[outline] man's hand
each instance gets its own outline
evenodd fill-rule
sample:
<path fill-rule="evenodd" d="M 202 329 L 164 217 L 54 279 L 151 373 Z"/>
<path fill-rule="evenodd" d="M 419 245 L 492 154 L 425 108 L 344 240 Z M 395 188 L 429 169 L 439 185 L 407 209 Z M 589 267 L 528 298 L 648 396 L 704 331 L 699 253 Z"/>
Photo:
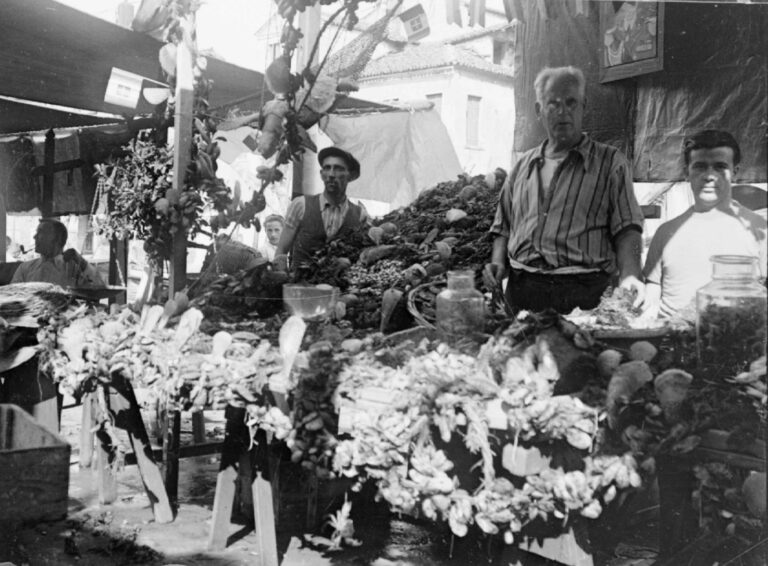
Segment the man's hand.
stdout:
<path fill-rule="evenodd" d="M 661 285 L 647 281 L 645 287 L 644 301 L 639 305 L 642 311 L 641 317 L 642 319 L 651 320 L 658 318 L 660 312 L 661 296 Z"/>
<path fill-rule="evenodd" d="M 627 276 L 620 281 L 619 286 L 621 288 L 631 290 L 636 292 L 636 297 L 632 307 L 639 308 L 645 301 L 645 297 L 646 293 L 645 288 L 645 284 L 636 277 L 634 276 Z"/>
<path fill-rule="evenodd" d="M 70 263 L 76 266 L 80 271 L 84 271 L 88 267 L 88 263 L 73 247 L 64 251 L 62 255 L 65 263 Z"/>
<path fill-rule="evenodd" d="M 497 263 L 489 263 L 485 265 L 483 272 L 483 281 L 487 289 L 492 292 L 500 288 L 505 274 L 505 270 L 504 266 Z"/>

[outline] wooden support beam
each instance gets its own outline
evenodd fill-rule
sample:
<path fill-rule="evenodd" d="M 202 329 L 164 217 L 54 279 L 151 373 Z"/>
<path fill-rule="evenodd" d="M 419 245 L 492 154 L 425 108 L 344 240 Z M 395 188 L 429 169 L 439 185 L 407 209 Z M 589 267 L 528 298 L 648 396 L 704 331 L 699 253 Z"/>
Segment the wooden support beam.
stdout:
<path fill-rule="evenodd" d="M 54 173 L 76 169 L 85 165 L 85 160 L 77 158 L 77 159 L 69 160 L 52 164 L 51 168 Z M 31 172 L 31 175 L 36 176 L 44 176 L 49 169 L 46 165 L 34 167 Z"/>
<path fill-rule="evenodd" d="M 177 505 L 178 497 L 179 452 L 180 447 L 181 419 L 181 413 L 177 408 L 166 412 L 167 417 L 163 445 L 163 460 L 165 468 L 165 490 L 171 503 L 174 507 Z"/>
<path fill-rule="evenodd" d="M 238 472 L 241 465 L 241 458 L 243 454 L 247 454 L 249 444 L 248 431 L 244 423 L 246 410 L 228 405 L 225 410 L 225 434 L 220 465 L 215 492 L 213 510 L 207 548 L 212 551 L 219 551 L 226 548 L 235 496 L 237 490 Z"/>
<path fill-rule="evenodd" d="M 254 521 L 258 545 L 258 554 L 256 563 L 260 566 L 279 566 L 276 535 L 276 520 L 274 506 L 274 496 L 272 480 L 277 471 L 270 464 L 269 448 L 270 444 L 265 430 L 258 430 L 256 446 L 252 449 L 256 451 L 256 465 L 255 478 L 252 485 Z"/>
<path fill-rule="evenodd" d="M 141 417 L 141 412 L 130 381 L 117 374 L 113 374 L 112 384 L 109 390 L 109 407 L 115 426 L 124 430 L 128 433 L 131 445 L 147 495 L 153 508 L 155 521 L 159 523 L 168 523 L 174 520 L 174 512 L 163 484 L 161 472 L 154 459 L 148 435 Z"/>
<path fill-rule="evenodd" d="M 109 264 L 108 283 L 111 285 L 127 286 L 128 268 L 128 240 L 110 239 L 109 254 Z M 127 301 L 127 292 L 123 292 L 109 299 L 109 304 L 113 304 L 124 305 Z"/>
<path fill-rule="evenodd" d="M 177 46 L 177 64 L 174 127 L 174 146 L 173 187 L 181 192 L 185 186 L 186 171 L 190 156 L 193 132 L 194 86 L 193 66 L 192 55 L 186 43 L 182 41 Z M 169 296 L 186 287 L 186 230 L 180 226 L 173 238 L 169 278 Z"/>
<path fill-rule="evenodd" d="M 46 134 L 44 148 L 44 168 L 42 197 L 40 205 L 41 215 L 45 218 L 52 217 L 54 208 L 54 185 L 55 163 L 55 134 L 52 128 Z"/>
<path fill-rule="evenodd" d="M 82 413 L 80 437 L 79 448 L 79 464 L 81 468 L 87 468 L 91 466 L 93 460 L 95 435 L 92 431 L 94 425 L 93 410 L 94 397 L 93 393 L 87 393 L 83 396 L 82 405 Z"/>

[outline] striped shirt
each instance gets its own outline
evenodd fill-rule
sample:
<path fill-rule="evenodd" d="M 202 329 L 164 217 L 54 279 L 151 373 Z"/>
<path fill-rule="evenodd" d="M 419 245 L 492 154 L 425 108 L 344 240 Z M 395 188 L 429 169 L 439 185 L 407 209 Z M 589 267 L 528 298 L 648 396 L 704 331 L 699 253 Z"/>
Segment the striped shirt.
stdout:
<path fill-rule="evenodd" d="M 630 166 L 621 152 L 614 147 L 591 140 L 586 134 L 557 167 L 547 190 L 541 190 L 541 168 L 545 162 L 544 151 L 547 142 L 525 153 L 518 162 L 502 187 L 499 204 L 490 232 L 508 238 L 508 257 L 513 268 L 552 273 L 570 273 L 601 270 L 610 273 L 617 271 L 616 256 L 611 239 L 630 225 L 642 231 L 643 216 L 634 194 Z"/>
<path fill-rule="evenodd" d="M 319 199 L 320 208 L 326 235 L 329 239 L 334 237 L 338 232 L 342 225 L 345 217 L 349 208 L 349 199 L 345 198 L 341 204 L 337 205 L 332 205 L 326 198 L 324 194 L 320 194 Z M 296 230 L 300 227 L 304 216 L 306 207 L 305 202 L 305 196 L 301 196 L 296 198 L 290 203 L 286 212 L 285 225 L 290 228 Z M 362 203 L 357 202 L 361 209 L 361 215 L 360 220 L 363 224 L 368 221 L 368 214 Z"/>

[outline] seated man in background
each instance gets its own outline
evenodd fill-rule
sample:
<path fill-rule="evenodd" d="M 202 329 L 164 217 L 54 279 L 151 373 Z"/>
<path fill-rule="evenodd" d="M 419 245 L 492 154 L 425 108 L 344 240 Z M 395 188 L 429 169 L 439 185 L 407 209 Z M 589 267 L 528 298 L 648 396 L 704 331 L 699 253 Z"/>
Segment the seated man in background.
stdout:
<path fill-rule="evenodd" d="M 739 255 L 757 257 L 761 277 L 766 278 L 768 231 L 765 219 L 732 199 L 732 181 L 738 172 L 741 155 L 739 145 L 729 132 L 714 130 L 705 130 L 686 138 L 683 143 L 684 159 L 687 177 L 693 194 L 694 205 L 679 216 L 661 225 L 652 239 L 645 263 L 646 291 L 643 306 L 646 316 L 671 316 L 694 302 L 696 291 L 711 281 L 712 271 L 711 257 L 715 255 Z"/>
<path fill-rule="evenodd" d="M 281 215 L 273 214 L 266 217 L 264 221 L 264 231 L 265 229 L 266 240 L 259 249 L 259 252 L 271 262 L 274 260 L 276 250 L 284 224 L 284 219 Z"/>
<path fill-rule="evenodd" d="M 94 267 L 90 264 L 73 248 L 64 251 L 64 246 L 68 238 L 68 231 L 63 223 L 54 219 L 41 219 L 34 237 L 35 245 L 35 250 L 41 257 L 24 262 L 19 266 L 11 279 L 11 283 L 34 282 L 44 282 L 56 284 L 65 287 L 105 287 L 104 282 Z"/>

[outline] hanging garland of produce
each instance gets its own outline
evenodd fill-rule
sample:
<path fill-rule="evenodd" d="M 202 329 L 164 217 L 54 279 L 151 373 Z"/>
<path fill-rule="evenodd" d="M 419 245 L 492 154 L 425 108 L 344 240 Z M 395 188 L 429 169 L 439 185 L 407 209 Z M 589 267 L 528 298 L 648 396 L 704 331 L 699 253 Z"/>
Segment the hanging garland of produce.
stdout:
<path fill-rule="evenodd" d="M 572 517 L 596 518 L 621 490 L 641 485 L 635 460 L 625 447 L 603 444 L 601 408 L 592 408 L 575 396 L 554 394 L 560 374 L 547 338 L 532 339 L 548 322 L 530 318 L 479 348 L 469 341 L 459 348 L 419 335 L 390 342 L 371 335 L 362 340 L 347 339 L 337 348 L 314 346 L 304 362 L 294 397 L 293 428 L 287 439 L 293 460 L 319 478 L 348 477 L 358 482 L 373 481 L 393 511 L 446 521 L 455 535 L 465 536 L 471 524 L 488 534 L 503 533 L 509 544 L 542 523 L 564 527 Z M 570 465 L 534 468 L 513 479 L 498 477 L 496 468 L 502 439 L 522 457 L 532 446 L 550 454 L 570 454 Z"/>
<path fill-rule="evenodd" d="M 108 202 L 107 211 L 95 219 L 97 232 L 108 237 L 142 239 L 151 264 L 158 266 L 171 257 L 171 246 L 174 236 L 180 233 L 192 238 L 201 233 L 213 235 L 235 222 L 260 229 L 255 215 L 266 207 L 262 192 L 255 192 L 251 202 L 241 203 L 237 194 L 233 196 L 223 180 L 216 175 L 218 158 L 221 152 L 215 139 L 216 117 L 208 113 L 208 94 L 213 85 L 205 76 L 206 58 L 198 55 L 195 37 L 194 20 L 197 3 L 183 0 L 172 0 L 164 6 L 165 22 L 161 31 L 166 44 L 159 50 L 159 60 L 170 86 L 169 99 L 156 113 L 157 126 L 154 130 L 140 132 L 137 138 L 124 147 L 122 153 L 97 166 L 99 196 Z M 191 52 L 194 72 L 193 141 L 182 190 L 173 189 L 173 151 L 166 143 L 166 130 L 173 123 L 177 48 L 182 43 Z"/>

